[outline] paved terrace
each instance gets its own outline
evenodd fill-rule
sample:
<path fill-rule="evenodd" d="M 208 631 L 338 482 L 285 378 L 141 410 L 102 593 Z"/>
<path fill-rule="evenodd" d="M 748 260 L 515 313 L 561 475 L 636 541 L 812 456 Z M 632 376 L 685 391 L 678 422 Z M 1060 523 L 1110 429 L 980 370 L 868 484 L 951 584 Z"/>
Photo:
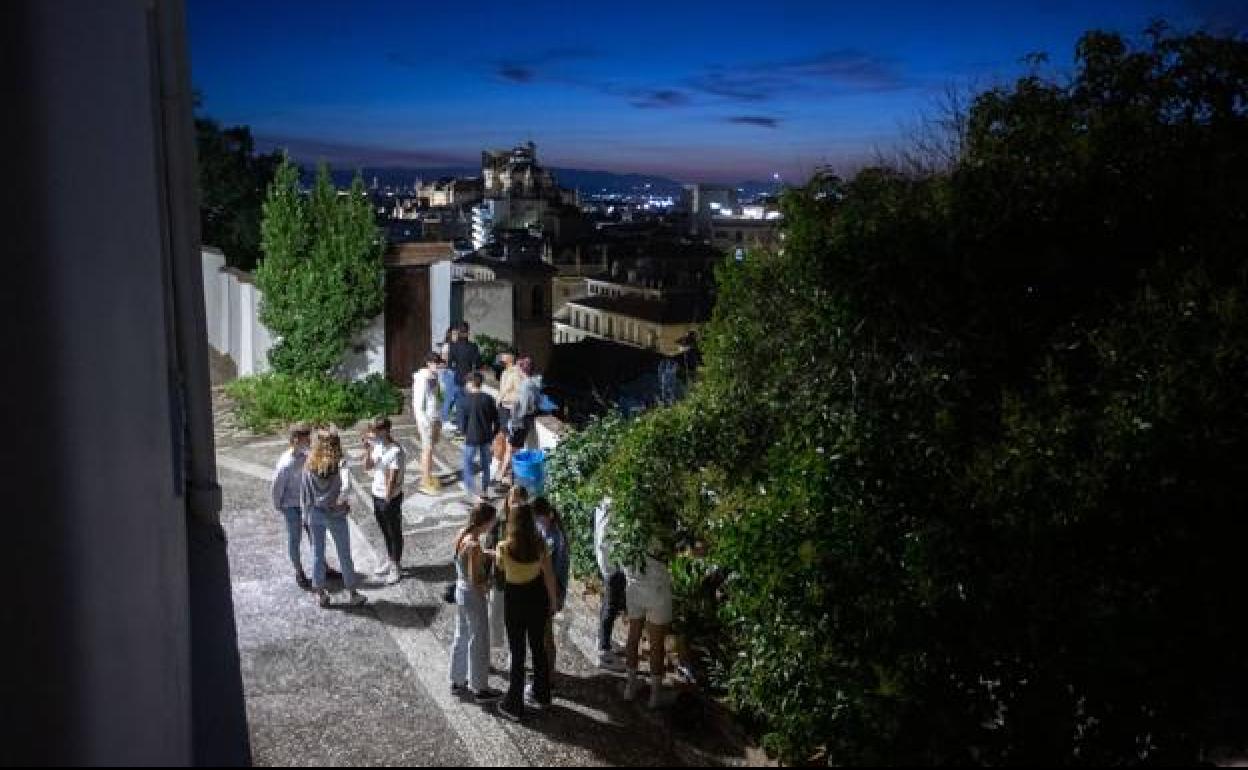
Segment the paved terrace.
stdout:
<path fill-rule="evenodd" d="M 451 536 L 466 518 L 468 503 L 459 478 L 459 445 L 444 438 L 436 449 L 435 463 L 445 485 L 436 498 L 417 493 L 419 455 L 415 426 L 399 418 L 394 433 L 408 451 L 403 581 L 391 587 L 365 581 L 361 589 L 371 601 L 361 608 L 323 610 L 295 585 L 285 551 L 284 524 L 267 497 L 272 468 L 286 441 L 278 436 L 252 436 L 234 427 L 219 403 L 217 419 L 218 468 L 225 501 L 222 519 L 227 535 L 244 686 L 254 762 L 259 765 L 530 765 L 534 766 L 740 764 L 745 759 L 739 744 L 705 722 L 694 730 L 675 730 L 671 714 L 621 700 L 622 677 L 594 667 L 597 597 L 588 597 L 574 581 L 566 609 L 555 621 L 559 649 L 553 708 L 517 724 L 500 718 L 492 706 L 485 708 L 449 695 L 447 671 L 455 608 L 441 600 L 443 585 L 454 577 L 449 553 Z M 373 518 L 355 430 L 344 434 L 358 491 L 351 513 L 352 551 L 358 573 L 371 575 L 385 546 Z M 506 690 L 506 653 L 495 651 L 490 686 Z M 622 643 L 624 622 L 618 622 L 616 639 Z M 311 556 L 305 541 L 305 567 L 310 570 Z"/>

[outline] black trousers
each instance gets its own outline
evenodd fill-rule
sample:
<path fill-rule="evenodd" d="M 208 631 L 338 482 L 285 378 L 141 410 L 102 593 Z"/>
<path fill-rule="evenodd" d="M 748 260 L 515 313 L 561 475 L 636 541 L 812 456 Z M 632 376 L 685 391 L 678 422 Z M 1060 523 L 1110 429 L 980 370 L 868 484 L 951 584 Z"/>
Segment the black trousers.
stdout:
<path fill-rule="evenodd" d="M 511 656 L 511 666 L 508 691 L 504 700 L 508 707 L 518 710 L 522 708 L 525 681 L 526 647 L 533 655 L 533 683 L 534 697 L 539 703 L 547 704 L 551 701 L 549 667 L 544 640 L 549 601 L 543 580 L 540 576 L 526 584 L 505 583 L 504 592 L 504 617 Z"/>
<path fill-rule="evenodd" d="M 403 495 L 399 494 L 389 502 L 375 496 L 373 498 L 375 518 L 382 532 L 388 556 L 396 566 L 400 565 L 403 548 L 402 519 L 402 509 Z"/>
<path fill-rule="evenodd" d="M 599 652 L 609 652 L 611 648 L 611 641 L 614 625 L 618 616 L 626 611 L 626 578 L 622 570 L 617 569 L 605 582 L 600 612 Z"/>

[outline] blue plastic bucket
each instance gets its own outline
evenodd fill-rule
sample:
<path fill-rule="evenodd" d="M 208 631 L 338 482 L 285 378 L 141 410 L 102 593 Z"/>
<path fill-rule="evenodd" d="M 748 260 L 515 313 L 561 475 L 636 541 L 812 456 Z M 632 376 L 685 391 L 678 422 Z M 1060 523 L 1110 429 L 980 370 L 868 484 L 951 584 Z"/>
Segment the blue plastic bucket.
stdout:
<path fill-rule="evenodd" d="M 539 449 L 526 449 L 514 454 L 512 459 L 513 473 L 515 484 L 522 486 L 527 490 L 531 499 L 544 493 L 544 468 L 545 452 Z"/>

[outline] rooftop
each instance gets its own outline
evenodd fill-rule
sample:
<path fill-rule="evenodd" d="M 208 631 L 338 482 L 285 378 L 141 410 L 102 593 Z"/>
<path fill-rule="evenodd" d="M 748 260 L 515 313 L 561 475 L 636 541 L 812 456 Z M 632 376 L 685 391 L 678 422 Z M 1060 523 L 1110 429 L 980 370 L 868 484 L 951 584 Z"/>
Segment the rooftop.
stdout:
<path fill-rule="evenodd" d="M 711 311 L 712 303 L 695 295 L 683 295 L 677 299 L 652 300 L 636 296 L 626 296 L 614 297 L 600 295 L 567 300 L 567 304 L 621 315 L 661 324 L 686 323 L 703 323 L 709 320 Z"/>
<path fill-rule="evenodd" d="M 399 267 L 425 266 L 449 259 L 454 258 L 455 254 L 453 243 L 449 241 L 438 241 L 436 242 L 412 242 L 397 244 L 388 249 L 385 258 L 385 265 Z"/>

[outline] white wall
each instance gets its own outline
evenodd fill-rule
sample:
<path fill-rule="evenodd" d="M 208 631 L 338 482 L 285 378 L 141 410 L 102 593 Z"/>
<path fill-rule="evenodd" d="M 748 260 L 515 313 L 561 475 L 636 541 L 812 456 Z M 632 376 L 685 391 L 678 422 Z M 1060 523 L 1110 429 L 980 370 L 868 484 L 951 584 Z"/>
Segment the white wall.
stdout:
<path fill-rule="evenodd" d="M 241 271 L 225 268 L 225 259 L 221 251 L 206 245 L 202 250 L 205 309 L 209 343 L 213 349 L 233 360 L 239 377 L 269 372 L 268 353 L 274 342 L 274 335 L 258 320 L 263 294 L 251 281 L 250 275 Z M 385 375 L 385 334 L 384 313 L 376 317 L 369 326 L 356 335 L 345 357 L 340 373 L 348 379 L 360 379 L 374 373 Z"/>
<path fill-rule="evenodd" d="M 452 265 L 450 260 L 434 263 L 429 269 L 431 334 L 430 350 L 439 350 L 444 340 L 445 331 L 451 325 Z"/>
<path fill-rule="evenodd" d="M 373 373 L 385 373 L 385 331 L 384 314 L 376 317 L 369 326 L 357 334 L 343 361 L 342 373 L 350 379 L 359 379 Z M 268 330 L 260 324 L 260 328 L 267 337 Z"/>

